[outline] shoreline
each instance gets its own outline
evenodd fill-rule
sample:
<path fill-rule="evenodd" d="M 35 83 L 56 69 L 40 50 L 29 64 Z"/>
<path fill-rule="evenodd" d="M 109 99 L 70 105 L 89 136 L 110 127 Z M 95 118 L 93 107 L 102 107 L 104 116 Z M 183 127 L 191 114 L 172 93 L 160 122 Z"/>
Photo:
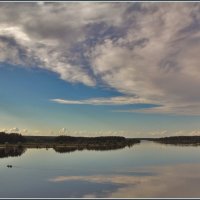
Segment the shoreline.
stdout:
<path fill-rule="evenodd" d="M 140 143 L 142 141 L 150 141 L 158 143 L 166 144 L 179 145 L 200 145 L 200 136 L 174 136 L 154 138 L 128 138 L 121 136 L 110 136 L 88 137 L 83 137 L 67 136 L 63 135 L 59 136 L 24 136 L 20 134 L 13 133 L 9 134 L 2 132 L 0 134 L 0 148 L 13 147 L 36 148 L 53 148 L 57 147 L 68 148 L 114 148 L 130 146 Z"/>

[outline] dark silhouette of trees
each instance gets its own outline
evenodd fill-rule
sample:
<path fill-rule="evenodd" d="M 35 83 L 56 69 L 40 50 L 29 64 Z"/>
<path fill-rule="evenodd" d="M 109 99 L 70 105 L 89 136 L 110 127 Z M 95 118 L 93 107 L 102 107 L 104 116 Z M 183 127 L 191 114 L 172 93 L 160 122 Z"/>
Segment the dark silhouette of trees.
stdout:
<path fill-rule="evenodd" d="M 63 136 L 59 136 L 54 138 L 56 143 L 72 145 L 85 146 L 86 146 L 91 149 L 93 147 L 97 148 L 97 146 L 105 146 L 114 148 L 117 147 L 121 147 L 130 146 L 136 143 L 138 143 L 141 141 L 137 139 L 126 139 L 125 137 L 117 136 L 110 136 L 92 137 L 81 137 Z"/>
<path fill-rule="evenodd" d="M 0 132 L 0 144 L 4 144 L 4 146 L 8 148 L 13 147 L 22 147 L 26 146 L 26 148 L 30 147 L 40 148 L 44 148 L 44 147 L 48 148 L 53 147 L 56 152 L 64 153 L 65 152 L 70 152 L 74 151 L 79 150 L 79 151 L 87 149 L 88 150 L 111 150 L 123 148 L 127 146 L 131 146 L 137 143 L 141 143 L 139 139 L 127 138 L 120 136 L 111 136 L 89 137 L 78 137 L 68 136 L 64 135 L 55 137 L 56 136 L 22 136 L 21 134 L 13 133 L 8 134 L 3 132 Z M 15 153 L 14 149 L 8 150 L 12 153 Z"/>
<path fill-rule="evenodd" d="M 22 143 L 25 142 L 26 142 L 26 141 L 25 137 L 20 134 L 16 133 L 12 133 L 8 134 L 4 132 L 0 132 L 0 143 L 2 144 L 6 143 L 10 143 L 12 144 L 22 142 Z"/>
<path fill-rule="evenodd" d="M 114 150 L 121 149 L 125 147 L 125 145 L 114 145 L 110 146 L 100 145 L 87 145 L 85 146 L 72 146 L 74 147 L 57 146 L 53 147 L 54 150 L 59 153 L 70 153 L 76 151 L 90 150 L 99 151 L 103 151 Z"/>
<path fill-rule="evenodd" d="M 37 144 L 41 143 L 45 143 L 49 144 L 54 143 L 55 136 L 24 136 L 24 138 L 25 138 L 27 143 L 36 143 L 34 144 L 39 143 Z"/>
<path fill-rule="evenodd" d="M 200 145 L 200 136 L 171 136 L 173 137 L 168 137 L 158 138 L 152 139 L 153 141 L 165 144 L 183 145 Z"/>
<path fill-rule="evenodd" d="M 61 153 L 70 153 L 75 151 L 79 149 L 76 147 L 62 147 L 56 146 L 52 148 L 56 151 L 54 152 Z"/>

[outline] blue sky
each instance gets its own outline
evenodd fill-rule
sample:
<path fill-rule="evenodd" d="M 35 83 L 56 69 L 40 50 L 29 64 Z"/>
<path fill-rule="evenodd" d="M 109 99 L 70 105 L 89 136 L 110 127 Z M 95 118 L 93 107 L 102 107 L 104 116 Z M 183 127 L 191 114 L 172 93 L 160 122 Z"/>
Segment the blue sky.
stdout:
<path fill-rule="evenodd" d="M 200 4 L 185 3 L 93 3 L 86 3 L 0 3 L 0 101 L 0 129 L 9 132 L 19 132 L 23 134 L 52 135 L 64 134 L 77 135 L 121 135 L 137 137 L 162 136 L 177 134 L 184 134 L 188 135 L 199 134 L 200 97 L 198 90 L 200 82 L 199 78 L 200 68 L 198 56 L 200 48 L 200 13 Z M 78 11 L 80 15 L 76 15 Z"/>
<path fill-rule="evenodd" d="M 114 90 L 100 87 L 89 87 L 82 84 L 71 84 L 59 79 L 59 78 L 56 74 L 43 70 L 28 70 L 21 67 L 16 68 L 15 66 L 10 65 L 3 63 L 5 64 L 1 64 L 0 83 L 0 91 L 1 99 L 0 103 L 1 115 L 0 114 L 2 129 L 11 129 L 16 127 L 20 130 L 26 129 L 31 134 L 35 134 L 54 135 L 59 134 L 59 131 L 76 135 L 101 135 L 109 134 L 123 135 L 123 134 L 132 136 L 137 135 L 146 136 L 150 135 L 154 132 L 158 133 L 164 130 L 168 130 L 170 133 L 181 129 L 188 130 L 198 129 L 199 117 L 167 115 L 165 114 L 149 114 L 141 113 L 113 112 L 117 109 L 138 109 L 152 107 L 152 105 L 144 104 L 122 105 L 94 105 L 60 104 L 50 101 L 50 99 L 59 98 L 75 100 L 91 98 L 120 96 L 120 93 Z"/>

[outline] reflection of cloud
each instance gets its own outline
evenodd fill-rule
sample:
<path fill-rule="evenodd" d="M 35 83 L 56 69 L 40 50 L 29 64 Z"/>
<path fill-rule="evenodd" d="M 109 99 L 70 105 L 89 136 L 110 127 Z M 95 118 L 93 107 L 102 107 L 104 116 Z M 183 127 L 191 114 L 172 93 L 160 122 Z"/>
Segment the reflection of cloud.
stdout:
<path fill-rule="evenodd" d="M 200 164 L 177 164 L 179 165 L 168 166 L 150 167 L 145 169 L 154 173 L 154 175 L 150 174 L 151 175 L 142 176 L 128 175 L 123 174 L 119 175 L 114 174 L 110 175 L 102 175 L 80 176 L 60 176 L 50 179 L 50 181 L 55 183 L 59 182 L 70 181 L 84 181 L 92 183 L 97 183 L 101 184 L 105 183 L 116 184 L 120 187 L 115 191 L 109 192 L 107 197 L 117 198 L 134 197 L 199 197 L 200 195 L 199 187 L 200 181 Z M 90 195 L 88 193 L 85 197 Z"/>
<path fill-rule="evenodd" d="M 98 183 L 108 183 L 123 184 L 132 183 L 133 180 L 131 179 L 134 177 L 122 176 L 124 175 L 118 176 L 103 176 L 99 175 L 97 176 L 59 176 L 53 179 L 50 179 L 50 181 L 55 182 L 72 181 L 86 181 Z"/>
<path fill-rule="evenodd" d="M 87 198 L 85 199 L 89 198 L 93 198 L 97 197 L 93 194 L 88 194 L 90 195 L 83 195 L 85 196 L 82 198 Z"/>

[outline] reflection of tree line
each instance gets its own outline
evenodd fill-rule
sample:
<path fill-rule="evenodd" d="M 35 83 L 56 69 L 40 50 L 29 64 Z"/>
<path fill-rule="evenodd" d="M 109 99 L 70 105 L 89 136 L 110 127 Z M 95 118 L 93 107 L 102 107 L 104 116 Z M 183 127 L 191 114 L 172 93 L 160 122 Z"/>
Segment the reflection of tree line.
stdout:
<path fill-rule="evenodd" d="M 89 150 L 102 151 L 115 150 L 124 148 L 126 146 L 109 146 L 111 147 L 105 146 L 76 146 L 72 147 L 66 146 L 58 146 L 54 145 L 52 148 L 58 153 L 68 153 L 73 152 L 79 150 L 77 151 Z M 0 148 L 0 158 L 12 157 L 16 157 L 20 156 L 24 153 L 25 153 L 27 148 L 15 146 L 9 146 L 11 147 L 6 147 Z"/>
<path fill-rule="evenodd" d="M 73 152 L 78 150 L 79 151 L 87 150 L 104 151 L 113 150 L 122 149 L 126 147 L 127 145 L 114 145 L 108 146 L 102 145 L 96 146 L 98 145 L 87 145 L 83 146 L 83 145 L 81 146 L 76 146 L 72 147 L 66 146 L 54 146 L 53 148 L 56 152 L 61 153 L 68 153 Z M 129 146 L 130 148 L 130 145 L 128 145 Z"/>
<path fill-rule="evenodd" d="M 20 147 L 6 147 L 4 148 L 0 148 L 0 158 L 10 157 L 14 157 L 21 156 L 24 152 L 25 154 L 26 148 Z"/>

